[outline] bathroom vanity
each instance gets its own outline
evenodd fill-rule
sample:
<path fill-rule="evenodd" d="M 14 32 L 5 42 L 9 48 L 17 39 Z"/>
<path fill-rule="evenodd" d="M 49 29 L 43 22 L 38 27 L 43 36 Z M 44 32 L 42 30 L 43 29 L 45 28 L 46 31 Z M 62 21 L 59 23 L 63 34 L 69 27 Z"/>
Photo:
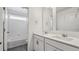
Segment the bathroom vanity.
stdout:
<path fill-rule="evenodd" d="M 79 51 L 79 40 L 77 38 L 67 37 L 62 37 L 50 34 L 43 35 L 34 33 L 33 36 L 34 45 L 33 43 L 34 49 L 34 51 Z"/>

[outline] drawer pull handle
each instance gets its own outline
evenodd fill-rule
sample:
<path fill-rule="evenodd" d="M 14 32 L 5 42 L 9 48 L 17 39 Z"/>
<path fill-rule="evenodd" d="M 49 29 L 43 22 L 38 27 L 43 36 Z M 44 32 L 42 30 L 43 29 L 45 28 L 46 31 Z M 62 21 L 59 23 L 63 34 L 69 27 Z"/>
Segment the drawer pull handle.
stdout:
<path fill-rule="evenodd" d="M 1 41 L 0 44 L 2 44 Z"/>
<path fill-rule="evenodd" d="M 39 44 L 38 40 L 37 43 L 38 44 Z"/>

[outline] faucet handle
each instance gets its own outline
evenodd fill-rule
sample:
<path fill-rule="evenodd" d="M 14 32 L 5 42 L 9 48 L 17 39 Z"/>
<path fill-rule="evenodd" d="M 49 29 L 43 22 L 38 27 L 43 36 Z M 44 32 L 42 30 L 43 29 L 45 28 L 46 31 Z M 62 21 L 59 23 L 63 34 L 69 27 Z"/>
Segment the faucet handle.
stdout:
<path fill-rule="evenodd" d="M 49 33 L 45 31 L 45 34 Z"/>
<path fill-rule="evenodd" d="M 67 34 L 62 34 L 63 37 L 67 37 Z"/>

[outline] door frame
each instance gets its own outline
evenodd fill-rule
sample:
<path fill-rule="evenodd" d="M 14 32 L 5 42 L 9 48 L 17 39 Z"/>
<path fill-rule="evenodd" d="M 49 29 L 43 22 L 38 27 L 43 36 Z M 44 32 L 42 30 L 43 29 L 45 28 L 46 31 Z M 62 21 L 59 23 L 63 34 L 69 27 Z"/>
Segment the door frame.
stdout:
<path fill-rule="evenodd" d="M 4 13 L 4 19 L 3 26 L 3 30 L 4 36 L 3 34 L 4 38 L 4 47 L 3 45 L 4 51 L 7 51 L 7 37 L 8 25 L 8 14 L 7 7 L 3 7 Z"/>
<path fill-rule="evenodd" d="M 7 35 L 8 29 L 8 17 L 9 19 L 8 11 L 8 7 L 3 7 L 4 12 L 4 16 L 3 27 L 3 32 L 4 36 L 3 34 L 4 38 L 3 41 L 4 39 L 3 43 L 4 41 L 4 46 L 3 47 L 4 51 L 7 51 L 8 47 L 7 48 L 8 44 L 7 46 L 8 38 L 8 33 Z M 27 20 L 28 18 L 27 23 L 27 34 L 26 32 L 27 36 L 27 41 L 26 41 L 28 47 L 28 41 L 29 27 L 28 29 L 29 25 L 29 8 L 27 7 L 28 12 L 27 15 L 28 13 L 27 18 L 28 16 Z M 27 46 L 27 51 L 28 49 L 28 48 Z"/>
<path fill-rule="evenodd" d="M 4 12 L 2 7 L 0 7 L 0 51 L 3 51 L 3 40 L 4 42 L 3 37 L 3 26 L 4 16 Z"/>

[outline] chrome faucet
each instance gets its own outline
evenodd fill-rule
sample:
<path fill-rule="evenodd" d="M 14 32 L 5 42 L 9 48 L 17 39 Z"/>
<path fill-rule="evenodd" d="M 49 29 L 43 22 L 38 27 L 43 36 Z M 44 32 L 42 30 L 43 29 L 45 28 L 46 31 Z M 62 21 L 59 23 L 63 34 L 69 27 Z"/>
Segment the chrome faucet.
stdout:
<path fill-rule="evenodd" d="M 63 37 L 67 37 L 67 34 L 62 34 Z"/>

